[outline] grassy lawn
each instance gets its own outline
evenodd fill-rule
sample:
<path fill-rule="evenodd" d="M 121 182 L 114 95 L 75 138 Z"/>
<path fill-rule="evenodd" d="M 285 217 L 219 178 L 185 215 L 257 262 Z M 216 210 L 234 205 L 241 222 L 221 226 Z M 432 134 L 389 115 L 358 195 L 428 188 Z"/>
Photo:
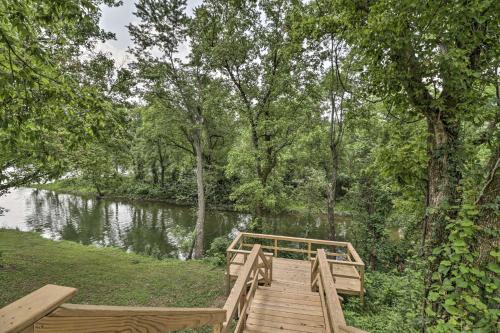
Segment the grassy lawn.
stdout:
<path fill-rule="evenodd" d="M 221 307 L 224 303 L 223 289 L 224 275 L 223 270 L 202 261 L 183 262 L 175 259 L 161 260 L 124 252 L 118 249 L 92 247 L 65 241 L 53 241 L 42 238 L 39 234 L 0 229 L 0 308 L 47 284 L 54 284 L 79 288 L 78 292 L 69 302 L 73 303 L 90 304 L 154 306 L 197 307 Z"/>

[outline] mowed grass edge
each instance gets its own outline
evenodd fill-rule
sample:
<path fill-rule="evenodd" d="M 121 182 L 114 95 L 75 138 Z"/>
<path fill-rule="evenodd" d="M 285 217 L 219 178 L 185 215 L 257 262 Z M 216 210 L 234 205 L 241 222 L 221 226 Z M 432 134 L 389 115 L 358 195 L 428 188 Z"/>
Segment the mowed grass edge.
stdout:
<path fill-rule="evenodd" d="M 37 233 L 0 229 L 0 308 L 47 284 L 54 284 L 78 288 L 78 293 L 68 302 L 83 304 L 192 307 L 221 307 L 225 299 L 223 295 L 224 277 L 223 270 L 203 261 L 183 261 L 175 259 L 160 260 L 132 253 L 127 253 L 119 249 L 87 246 L 68 241 L 54 241 L 43 238 Z"/>

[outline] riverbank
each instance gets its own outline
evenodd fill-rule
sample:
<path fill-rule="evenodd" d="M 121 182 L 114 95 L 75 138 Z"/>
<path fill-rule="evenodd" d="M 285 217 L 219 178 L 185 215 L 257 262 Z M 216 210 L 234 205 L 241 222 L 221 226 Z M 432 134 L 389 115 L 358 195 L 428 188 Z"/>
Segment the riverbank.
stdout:
<path fill-rule="evenodd" d="M 191 207 L 196 205 L 196 193 L 194 189 L 190 195 L 183 194 L 178 192 L 165 191 L 149 183 L 139 183 L 127 177 L 122 177 L 119 185 L 103 189 L 100 195 L 93 184 L 88 181 L 78 178 L 69 178 L 56 180 L 50 183 L 42 184 L 33 184 L 29 187 L 53 191 L 60 193 L 104 198 L 114 200 L 157 202 Z M 232 212 L 247 213 L 251 213 L 239 210 L 232 204 L 228 198 L 221 200 L 215 200 L 209 196 L 207 203 L 208 209 Z M 306 215 L 312 212 L 305 207 L 298 205 L 286 207 L 282 214 L 295 214 Z M 340 216 L 352 216 L 345 205 L 342 201 L 337 203 L 336 214 Z"/>
<path fill-rule="evenodd" d="M 221 307 L 225 302 L 223 289 L 224 273 L 222 269 L 203 261 L 191 261 L 185 262 L 174 259 L 158 260 L 145 256 L 125 252 L 119 249 L 87 246 L 68 241 L 54 241 L 42 238 L 39 234 L 14 230 L 0 229 L 0 304 L 0 308 L 47 284 L 56 284 L 78 288 L 78 293 L 71 299 L 71 303 L 92 304 L 151 306 L 197 307 Z"/>
<path fill-rule="evenodd" d="M 171 193 L 166 193 L 159 188 L 147 183 L 139 183 L 132 181 L 126 177 L 123 177 L 122 182 L 119 186 L 104 189 L 100 195 L 95 188 L 90 182 L 77 178 L 69 178 L 57 180 L 50 183 L 40 184 L 31 184 L 30 187 L 40 189 L 54 191 L 60 193 L 91 197 L 97 197 L 114 200 L 155 202 L 159 202 L 181 206 L 192 206 L 196 205 L 195 197 L 191 197 L 182 195 L 178 197 Z M 233 212 L 236 211 L 234 205 L 230 204 L 208 202 L 208 208 L 210 209 Z"/>

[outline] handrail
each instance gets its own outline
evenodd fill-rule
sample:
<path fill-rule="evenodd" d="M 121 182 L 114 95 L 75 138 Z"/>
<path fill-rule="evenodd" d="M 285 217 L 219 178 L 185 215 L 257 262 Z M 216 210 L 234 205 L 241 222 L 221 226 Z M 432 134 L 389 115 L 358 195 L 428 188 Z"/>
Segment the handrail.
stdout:
<path fill-rule="evenodd" d="M 279 251 L 301 253 L 306 253 L 309 260 L 317 251 L 312 249 L 312 245 L 318 245 L 335 246 L 345 248 L 346 253 L 326 253 L 330 256 L 347 256 L 348 259 L 352 259 L 352 262 L 358 265 L 364 265 L 364 264 L 354 247 L 348 242 L 335 241 L 318 239 L 313 239 L 297 237 L 284 236 L 265 234 L 261 234 L 241 232 L 227 249 L 232 251 L 239 242 L 240 244 L 240 248 L 247 246 L 252 246 L 252 244 L 245 244 L 244 240 L 247 238 L 263 239 L 274 240 L 274 246 L 269 246 L 263 245 L 262 249 L 270 249 L 274 250 L 274 256 L 277 257 Z M 278 244 L 279 241 L 300 243 L 307 244 L 307 249 L 301 249 L 286 247 L 279 247 Z"/>
<path fill-rule="evenodd" d="M 48 284 L 43 287 L 0 309 L 0 332 L 20 332 L 30 327 L 33 327 L 33 324 L 51 312 L 75 294 L 78 289 Z"/>
<path fill-rule="evenodd" d="M 226 282 L 225 280 L 226 288 L 226 295 L 229 295 L 231 288 L 231 265 L 243 266 L 247 260 L 248 256 L 251 252 L 251 250 L 243 250 L 243 245 L 245 233 L 240 233 L 235 238 L 227 249 L 226 252 Z M 238 255 L 243 255 L 243 262 L 235 262 Z M 273 253 L 263 252 L 264 256 L 271 257 L 273 256 Z M 272 277 L 272 270 L 270 273 Z"/>
<path fill-rule="evenodd" d="M 312 264 L 311 281 L 311 289 L 319 291 L 325 319 L 327 331 L 334 333 L 338 333 L 342 332 L 340 326 L 346 326 L 346 324 L 340 301 L 335 285 L 334 278 L 331 273 L 325 251 L 324 249 L 318 249 L 316 259 Z"/>
<path fill-rule="evenodd" d="M 261 234 L 242 232 L 241 234 L 244 236 L 254 238 L 272 239 L 276 239 L 284 241 L 295 242 L 307 243 L 311 242 L 312 243 L 326 245 L 346 246 L 350 243 L 346 242 L 317 239 L 302 238 L 300 237 L 285 236 L 266 234 Z"/>
<path fill-rule="evenodd" d="M 260 244 L 255 244 L 252 249 L 229 295 L 223 308 L 226 312 L 226 319 L 222 328 L 222 333 L 226 333 L 232 321 L 238 313 L 239 318 L 234 331 L 236 333 L 242 332 L 245 326 L 247 314 L 259 282 L 259 276 L 263 278 L 266 284 L 270 286 L 272 279 L 272 257 L 266 257 Z M 247 287 L 250 281 L 250 288 Z M 263 261 L 260 266 L 259 261 Z"/>
<path fill-rule="evenodd" d="M 65 332 L 86 333 L 100 331 L 126 331 L 137 332 L 146 330 L 147 332 L 156 333 L 187 328 L 194 328 L 206 325 L 213 325 L 213 332 L 219 332 L 226 317 L 226 310 L 217 308 L 186 308 L 144 307 L 112 306 L 95 305 L 61 304 L 76 292 L 75 288 L 52 285 L 47 285 L 1 309 L 0 310 L 0 332 L 35 332 L 39 333 L 52 332 Z"/>
<path fill-rule="evenodd" d="M 273 241 L 271 245 L 261 245 L 262 249 L 273 251 L 274 257 L 278 257 L 279 251 L 284 252 L 301 253 L 306 254 L 309 260 L 313 260 L 317 253 L 316 249 L 322 246 L 330 248 L 325 250 L 326 255 L 331 266 L 338 265 L 343 265 L 353 267 L 353 272 L 343 273 L 341 270 L 333 271 L 334 275 L 340 278 L 360 280 L 359 295 L 362 303 L 364 303 L 364 281 L 365 265 L 353 246 L 348 242 L 343 242 L 326 240 L 264 234 L 240 232 L 227 249 L 226 278 L 226 294 L 229 294 L 231 279 L 231 265 L 243 265 L 248 255 L 249 251 L 244 249 L 254 246 L 252 240 L 248 241 L 248 239 L 261 239 Z M 279 242 L 287 242 L 292 243 L 307 244 L 307 248 L 297 248 L 280 246 Z M 243 262 L 236 261 L 239 255 L 243 255 Z M 269 257 L 271 254 L 266 253 Z"/>

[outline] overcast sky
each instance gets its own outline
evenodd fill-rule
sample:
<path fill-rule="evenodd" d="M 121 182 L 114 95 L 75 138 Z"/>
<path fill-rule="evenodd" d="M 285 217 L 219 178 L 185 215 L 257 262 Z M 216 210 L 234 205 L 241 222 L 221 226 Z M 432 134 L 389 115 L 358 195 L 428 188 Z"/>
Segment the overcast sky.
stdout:
<path fill-rule="evenodd" d="M 131 61 L 131 56 L 127 54 L 127 48 L 132 45 L 132 42 L 126 26 L 131 23 L 137 23 L 138 19 L 133 14 L 135 10 L 134 0 L 123 0 L 123 5 L 119 7 L 110 8 L 106 6 L 102 8 L 102 14 L 100 22 L 100 26 L 107 31 L 113 32 L 116 36 L 116 40 L 107 41 L 106 43 L 98 45 L 96 49 L 111 53 L 118 66 Z M 188 0 L 187 3 L 188 13 L 192 13 L 193 8 L 201 4 L 202 0 Z"/>

